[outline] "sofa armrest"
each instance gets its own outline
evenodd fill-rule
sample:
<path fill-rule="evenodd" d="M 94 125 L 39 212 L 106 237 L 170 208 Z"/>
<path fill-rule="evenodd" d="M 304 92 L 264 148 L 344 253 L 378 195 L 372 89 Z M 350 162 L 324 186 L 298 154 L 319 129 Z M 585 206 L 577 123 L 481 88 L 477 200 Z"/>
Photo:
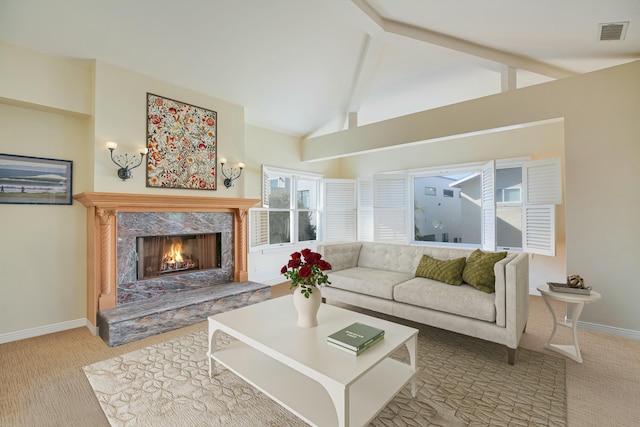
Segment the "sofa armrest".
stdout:
<path fill-rule="evenodd" d="M 362 243 L 338 243 L 336 244 L 325 244 L 317 246 L 317 251 L 322 255 L 324 259 L 332 265 L 332 271 L 337 271 L 357 267 Z"/>
<path fill-rule="evenodd" d="M 519 342 L 527 322 L 529 313 L 529 255 L 526 253 L 520 253 L 505 266 L 506 314 L 506 326 L 508 330 L 506 346 L 514 349 L 517 348 Z"/>

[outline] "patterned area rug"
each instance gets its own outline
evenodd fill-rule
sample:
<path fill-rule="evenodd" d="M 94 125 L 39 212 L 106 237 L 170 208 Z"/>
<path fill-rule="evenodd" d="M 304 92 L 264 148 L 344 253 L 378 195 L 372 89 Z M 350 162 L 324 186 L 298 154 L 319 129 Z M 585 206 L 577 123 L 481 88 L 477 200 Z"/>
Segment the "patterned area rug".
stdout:
<path fill-rule="evenodd" d="M 515 367 L 507 364 L 505 347 L 427 326 L 421 326 L 418 344 L 418 396 L 412 399 L 409 385 L 385 407 L 372 422 L 372 426 L 475 426 L 498 425 L 537 426 L 566 426 L 565 360 L 524 349 L 519 349 Z M 85 373 L 111 426 L 302 426 L 306 424 L 229 371 L 219 367 L 218 373 L 210 380 L 206 357 L 208 333 L 204 330 L 84 367 Z M 409 360 L 405 347 L 393 354 L 395 358 Z M 232 338 L 220 335 L 219 344 L 226 345 Z"/>

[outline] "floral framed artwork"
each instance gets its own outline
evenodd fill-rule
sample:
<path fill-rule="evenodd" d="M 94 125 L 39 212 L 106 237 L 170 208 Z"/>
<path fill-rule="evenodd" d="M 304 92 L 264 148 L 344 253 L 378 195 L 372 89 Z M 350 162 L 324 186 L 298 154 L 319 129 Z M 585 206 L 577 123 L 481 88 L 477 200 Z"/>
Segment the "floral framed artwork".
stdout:
<path fill-rule="evenodd" d="M 39 204 L 72 205 L 72 161 L 4 154 L 0 154 L 0 203 L 9 204 Z"/>
<path fill-rule="evenodd" d="M 146 180 L 146 187 L 210 190 L 217 190 L 217 112 L 156 95 L 147 92 L 147 146 L 148 150 Z"/>

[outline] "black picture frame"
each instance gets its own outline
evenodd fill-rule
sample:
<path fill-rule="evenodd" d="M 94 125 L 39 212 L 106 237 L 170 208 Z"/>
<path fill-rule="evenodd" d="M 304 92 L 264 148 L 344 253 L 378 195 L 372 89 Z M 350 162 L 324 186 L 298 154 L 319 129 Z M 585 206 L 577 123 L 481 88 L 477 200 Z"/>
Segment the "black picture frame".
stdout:
<path fill-rule="evenodd" d="M 25 204 L 48 205 L 72 205 L 72 174 L 73 162 L 69 160 L 64 160 L 16 155 L 0 153 L 0 204 Z"/>

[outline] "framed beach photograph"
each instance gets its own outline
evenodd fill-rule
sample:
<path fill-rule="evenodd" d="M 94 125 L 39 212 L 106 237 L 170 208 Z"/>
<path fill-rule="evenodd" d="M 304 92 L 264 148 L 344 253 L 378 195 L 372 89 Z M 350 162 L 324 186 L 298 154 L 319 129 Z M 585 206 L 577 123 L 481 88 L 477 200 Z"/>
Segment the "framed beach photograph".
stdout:
<path fill-rule="evenodd" d="M 72 161 L 4 154 L 0 154 L 0 203 L 7 204 L 39 204 L 72 205 Z"/>
<path fill-rule="evenodd" d="M 146 180 L 146 187 L 210 190 L 217 190 L 217 112 L 149 93 L 147 93 L 147 146 L 148 150 Z"/>

